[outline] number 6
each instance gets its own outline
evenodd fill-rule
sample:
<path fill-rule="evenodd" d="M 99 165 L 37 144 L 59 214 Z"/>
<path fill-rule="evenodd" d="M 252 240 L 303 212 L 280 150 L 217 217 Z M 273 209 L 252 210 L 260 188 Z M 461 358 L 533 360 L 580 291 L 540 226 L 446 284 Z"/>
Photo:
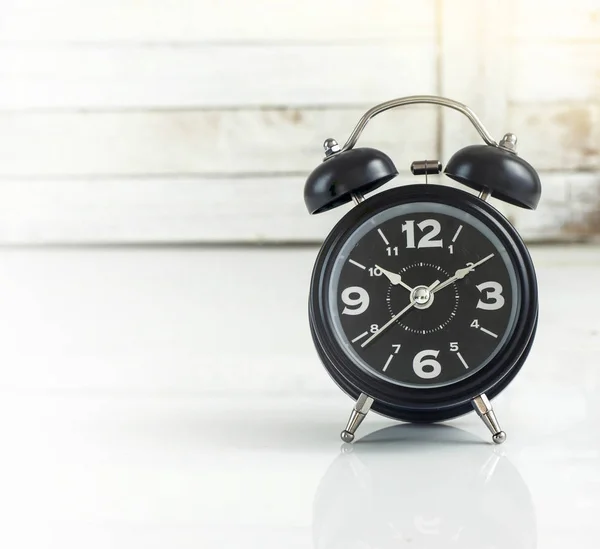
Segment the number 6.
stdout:
<path fill-rule="evenodd" d="M 437 377 L 441 372 L 441 365 L 437 360 L 433 360 L 438 356 L 440 351 L 436 350 L 423 350 L 416 355 L 413 361 L 413 370 L 415 371 L 416 375 L 424 379 L 429 379 Z M 426 372 L 424 367 L 429 367 L 432 369 Z M 428 356 L 433 356 L 433 358 L 425 358 Z"/>

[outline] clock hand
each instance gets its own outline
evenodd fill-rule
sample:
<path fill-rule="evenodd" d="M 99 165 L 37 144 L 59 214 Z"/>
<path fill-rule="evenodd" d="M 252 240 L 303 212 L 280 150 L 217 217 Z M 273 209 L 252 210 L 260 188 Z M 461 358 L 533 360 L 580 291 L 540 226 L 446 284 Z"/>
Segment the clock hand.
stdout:
<path fill-rule="evenodd" d="M 401 275 L 387 270 L 375 264 L 375 268 L 377 268 L 382 271 L 382 272 L 388 279 L 393 285 L 400 285 L 410 291 L 414 290 L 412 288 L 402 281 Z"/>
<path fill-rule="evenodd" d="M 364 347 L 390 326 L 399 318 L 408 311 L 415 305 L 415 301 L 410 300 L 412 301 L 396 315 L 389 320 L 383 327 L 379 329 L 374 333 L 366 340 L 361 344 L 361 347 Z"/>
<path fill-rule="evenodd" d="M 476 263 L 467 263 L 467 266 L 464 268 L 458 269 L 453 276 L 440 284 L 432 290 L 434 293 L 455 282 L 455 281 L 463 278 L 477 267 L 492 258 L 495 254 L 491 254 Z"/>
<path fill-rule="evenodd" d="M 368 344 L 380 334 L 393 324 L 403 315 L 411 309 L 415 305 L 416 301 L 411 296 L 411 300 L 409 304 L 397 314 L 391 318 L 388 322 L 374 333 L 366 340 L 360 345 L 364 348 Z M 441 281 L 437 280 L 427 289 L 431 292 Z"/>

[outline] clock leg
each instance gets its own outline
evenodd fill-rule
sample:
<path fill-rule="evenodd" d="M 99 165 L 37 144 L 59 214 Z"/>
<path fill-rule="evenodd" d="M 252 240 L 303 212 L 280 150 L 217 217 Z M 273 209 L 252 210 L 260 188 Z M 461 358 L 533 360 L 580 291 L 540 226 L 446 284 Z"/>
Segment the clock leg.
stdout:
<path fill-rule="evenodd" d="M 492 434 L 493 443 L 500 444 L 506 440 L 506 433 L 501 430 L 491 403 L 485 394 L 481 394 L 481 395 L 472 400 L 472 404 L 477 414 L 482 420 Z"/>
<path fill-rule="evenodd" d="M 340 436 L 343 441 L 349 443 L 353 441 L 356 431 L 366 416 L 366 415 L 370 409 L 374 399 L 363 393 L 361 393 L 358 398 L 354 406 L 344 431 L 343 430 Z"/>

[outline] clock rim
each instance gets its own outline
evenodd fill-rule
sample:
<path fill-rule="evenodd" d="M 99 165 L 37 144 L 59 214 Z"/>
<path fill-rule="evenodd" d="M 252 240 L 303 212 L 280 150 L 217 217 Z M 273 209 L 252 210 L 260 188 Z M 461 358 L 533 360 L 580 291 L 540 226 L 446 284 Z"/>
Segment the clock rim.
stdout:
<path fill-rule="evenodd" d="M 492 206 L 471 194 L 461 190 L 434 184 L 418 184 L 388 190 L 371 197 L 350 210 L 336 225 L 324 241 L 316 260 L 311 279 L 309 299 L 309 321 L 312 337 L 318 353 L 327 371 L 342 390 L 355 399 L 363 392 L 374 398 L 372 409 L 386 416 L 411 421 L 438 421 L 464 414 L 472 409 L 470 401 L 483 392 L 492 398 L 506 387 L 519 371 L 532 345 L 537 325 L 538 311 L 538 296 L 535 270 L 527 248 L 516 230 L 505 217 Z M 517 318 L 506 342 L 487 366 L 465 379 L 440 387 L 424 387 L 414 388 L 397 385 L 376 377 L 355 365 L 346 355 L 334 335 L 326 313 L 328 283 L 335 258 L 342 245 L 358 226 L 385 209 L 410 202 L 433 202 L 455 207 L 473 215 L 491 229 L 507 250 L 516 273 L 521 299 L 518 305 Z"/>

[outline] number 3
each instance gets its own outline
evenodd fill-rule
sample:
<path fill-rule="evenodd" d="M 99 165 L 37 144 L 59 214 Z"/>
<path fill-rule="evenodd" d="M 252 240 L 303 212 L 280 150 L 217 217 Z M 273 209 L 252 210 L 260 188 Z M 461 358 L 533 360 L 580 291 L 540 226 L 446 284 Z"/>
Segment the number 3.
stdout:
<path fill-rule="evenodd" d="M 505 300 L 502 294 L 503 288 L 501 284 L 493 281 L 488 281 L 476 286 L 480 292 L 485 292 L 485 300 L 492 300 L 492 302 L 488 302 L 479 300 L 476 307 L 485 310 L 496 310 L 501 308 L 505 304 Z"/>

